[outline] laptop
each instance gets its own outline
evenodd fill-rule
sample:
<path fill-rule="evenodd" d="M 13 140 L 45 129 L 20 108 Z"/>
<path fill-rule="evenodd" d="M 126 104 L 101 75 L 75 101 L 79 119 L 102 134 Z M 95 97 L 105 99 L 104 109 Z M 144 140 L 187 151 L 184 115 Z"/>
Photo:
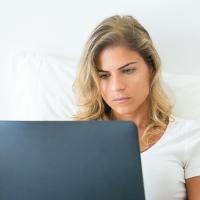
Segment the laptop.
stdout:
<path fill-rule="evenodd" d="M 122 121 L 0 121 L 0 199 L 3 200 L 145 200 L 141 163 L 138 139 L 137 127 L 132 122 Z"/>

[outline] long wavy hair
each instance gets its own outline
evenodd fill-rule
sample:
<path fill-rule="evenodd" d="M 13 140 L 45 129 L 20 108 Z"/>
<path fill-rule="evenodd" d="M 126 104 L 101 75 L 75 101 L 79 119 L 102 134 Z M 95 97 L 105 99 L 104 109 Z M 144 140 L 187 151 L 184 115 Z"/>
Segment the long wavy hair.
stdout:
<path fill-rule="evenodd" d="M 73 86 L 76 102 L 80 109 L 77 114 L 73 116 L 74 120 L 112 120 L 112 109 L 106 104 L 101 95 L 99 84 L 99 79 L 96 65 L 98 56 L 105 48 L 113 46 L 124 46 L 138 53 L 144 60 L 148 67 L 152 69 L 152 76 L 150 88 L 150 104 L 151 106 L 149 116 L 150 123 L 146 127 L 143 134 L 142 140 L 146 146 L 150 144 L 149 136 L 159 133 L 158 129 L 165 129 L 172 118 L 173 120 L 172 111 L 173 105 L 163 88 L 160 79 L 161 75 L 160 68 L 161 64 L 159 56 L 147 31 L 136 19 L 131 16 L 123 15 L 125 16 L 115 15 L 105 19 L 94 29 L 86 43 L 80 60 L 78 73 L 74 82 Z"/>

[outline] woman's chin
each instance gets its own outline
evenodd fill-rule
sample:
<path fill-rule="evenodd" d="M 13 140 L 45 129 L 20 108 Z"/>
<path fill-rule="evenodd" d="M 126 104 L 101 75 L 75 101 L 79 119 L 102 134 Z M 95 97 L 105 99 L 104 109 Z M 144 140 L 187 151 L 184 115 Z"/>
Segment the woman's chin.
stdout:
<path fill-rule="evenodd" d="M 132 116 L 134 114 L 134 110 L 132 108 L 132 111 L 129 107 L 129 109 L 127 108 L 120 108 L 116 109 L 115 110 L 113 109 L 114 116 L 122 118 L 126 118 L 125 119 L 129 117 L 127 116 Z"/>

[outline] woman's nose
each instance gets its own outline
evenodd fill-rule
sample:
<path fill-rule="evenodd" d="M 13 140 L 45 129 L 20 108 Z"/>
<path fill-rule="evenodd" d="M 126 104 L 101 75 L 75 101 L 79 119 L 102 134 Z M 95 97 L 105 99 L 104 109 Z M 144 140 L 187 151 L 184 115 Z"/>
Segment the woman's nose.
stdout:
<path fill-rule="evenodd" d="M 111 87 L 111 91 L 120 91 L 125 89 L 125 84 L 123 80 L 121 79 L 123 78 L 117 77 L 112 77 L 111 82 L 110 81 L 111 86 L 109 87 Z"/>

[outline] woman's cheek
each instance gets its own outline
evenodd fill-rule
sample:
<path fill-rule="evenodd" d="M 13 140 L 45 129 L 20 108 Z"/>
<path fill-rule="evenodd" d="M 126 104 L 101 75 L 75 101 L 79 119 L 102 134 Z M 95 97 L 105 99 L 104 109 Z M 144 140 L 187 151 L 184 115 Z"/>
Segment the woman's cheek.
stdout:
<path fill-rule="evenodd" d="M 107 92 L 107 87 L 105 83 L 101 83 L 100 85 L 101 95 L 104 99 L 105 100 L 106 100 Z"/>

